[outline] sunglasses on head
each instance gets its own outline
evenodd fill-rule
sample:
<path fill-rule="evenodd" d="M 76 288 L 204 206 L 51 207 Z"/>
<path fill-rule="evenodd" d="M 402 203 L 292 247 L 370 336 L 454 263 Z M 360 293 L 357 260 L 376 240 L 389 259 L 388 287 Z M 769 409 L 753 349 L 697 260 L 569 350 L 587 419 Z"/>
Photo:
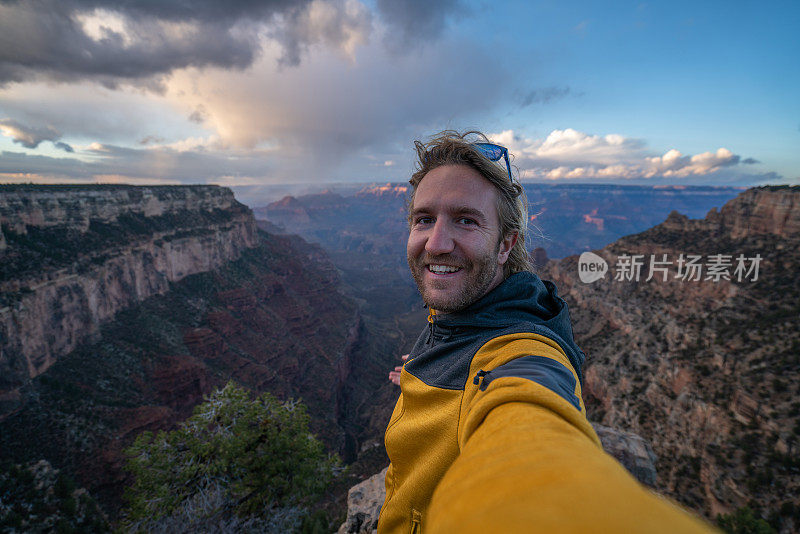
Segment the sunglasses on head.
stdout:
<path fill-rule="evenodd" d="M 493 143 L 473 143 L 472 145 L 484 156 L 491 161 L 496 162 L 502 157 L 504 158 L 511 183 L 514 183 L 513 175 L 511 171 L 507 148 Z"/>

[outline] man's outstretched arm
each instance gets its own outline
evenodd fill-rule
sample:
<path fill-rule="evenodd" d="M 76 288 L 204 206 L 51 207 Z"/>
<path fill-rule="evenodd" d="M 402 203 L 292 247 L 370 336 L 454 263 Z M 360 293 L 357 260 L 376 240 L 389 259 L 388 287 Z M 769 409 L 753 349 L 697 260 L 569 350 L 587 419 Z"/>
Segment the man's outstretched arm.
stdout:
<path fill-rule="evenodd" d="M 426 530 L 433 532 L 671 532 L 713 532 L 709 525 L 640 485 L 617 461 L 603 451 L 593 430 L 586 419 L 577 381 L 570 380 L 565 371 L 577 378 L 568 362 L 554 344 L 519 339 L 483 359 L 484 368 L 495 368 L 490 374 L 477 373 L 475 384 L 469 383 L 459 434 L 460 454 L 438 485 L 428 511 Z M 523 356 L 510 360 L 510 351 L 543 356 Z M 502 355 L 503 364 L 496 367 L 498 353 Z M 574 396 L 568 393 L 569 386 L 574 387 Z M 559 386 L 560 375 L 565 383 Z"/>

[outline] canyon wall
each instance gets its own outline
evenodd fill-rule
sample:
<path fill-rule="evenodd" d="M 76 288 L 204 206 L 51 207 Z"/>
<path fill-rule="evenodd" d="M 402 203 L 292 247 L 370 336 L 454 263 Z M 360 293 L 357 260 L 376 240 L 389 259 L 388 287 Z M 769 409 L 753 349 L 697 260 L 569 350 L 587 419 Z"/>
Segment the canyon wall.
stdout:
<path fill-rule="evenodd" d="M 229 189 L 211 185 L 172 186 L 84 185 L 49 185 L 45 186 L 13 184 L 0 186 L 0 221 L 18 232 L 23 231 L 29 226 L 45 227 L 63 226 L 86 231 L 92 221 L 114 221 L 126 213 L 140 213 L 149 217 L 158 216 L 183 210 L 198 211 L 211 211 L 215 209 L 241 211 L 244 206 L 237 201 Z"/>
<path fill-rule="evenodd" d="M 794 238 L 800 235 L 800 197 L 796 188 L 782 187 L 762 187 L 748 190 L 724 205 L 719 211 L 712 209 L 705 219 L 695 220 L 680 217 L 681 223 L 670 225 L 675 229 L 681 228 L 684 232 L 690 232 L 696 229 L 714 229 L 728 234 L 731 239 L 742 239 L 753 235 L 772 234 L 788 238 Z"/>
<path fill-rule="evenodd" d="M 97 334 L 99 326 L 111 319 L 120 311 L 153 295 L 166 293 L 172 283 L 192 274 L 209 271 L 240 257 L 243 251 L 257 245 L 255 222 L 249 209 L 236 201 L 230 190 L 214 186 L 13 186 L 0 186 L 0 263 L 0 419 L 18 404 L 21 386 L 46 370 L 60 357 L 75 349 L 79 343 Z"/>
<path fill-rule="evenodd" d="M 339 274 L 322 249 L 294 236 L 280 236 L 257 230 L 250 209 L 235 201 L 229 190 L 217 187 L 43 186 L 1 186 L 3 252 L 0 275 L 3 338 L 0 344 L 0 460 L 26 464 L 44 459 L 85 485 L 113 518 L 120 506 L 123 488 L 131 482 L 123 470 L 125 448 L 143 431 L 169 430 L 190 415 L 207 394 L 231 380 L 257 393 L 268 391 L 282 400 L 298 399 L 306 406 L 312 432 L 349 461 L 358 455 L 366 434 L 364 397 L 376 395 L 369 379 L 385 383 L 385 364 L 371 362 L 372 347 L 384 339 L 371 334 L 355 302 L 342 293 Z"/>
<path fill-rule="evenodd" d="M 590 283 L 580 281 L 578 256 L 548 263 L 540 276 L 554 281 L 569 304 L 577 341 L 587 355 L 584 394 L 590 418 L 609 426 L 633 431 L 651 442 L 657 458 L 657 489 L 711 519 L 749 505 L 781 531 L 792 532 L 800 522 L 800 510 L 797 506 L 800 436 L 800 278 L 800 187 L 767 187 L 748 190 L 702 219 L 690 219 L 673 211 L 664 223 L 595 251 L 609 265 L 605 277 Z M 678 259 L 697 256 L 703 272 L 697 277 L 686 277 Z M 759 257 L 758 270 L 741 277 L 734 272 L 740 255 L 751 270 L 753 258 Z M 635 256 L 642 262 L 640 277 L 618 276 Z M 650 276 L 650 267 L 662 268 L 665 254 L 669 265 Z"/>

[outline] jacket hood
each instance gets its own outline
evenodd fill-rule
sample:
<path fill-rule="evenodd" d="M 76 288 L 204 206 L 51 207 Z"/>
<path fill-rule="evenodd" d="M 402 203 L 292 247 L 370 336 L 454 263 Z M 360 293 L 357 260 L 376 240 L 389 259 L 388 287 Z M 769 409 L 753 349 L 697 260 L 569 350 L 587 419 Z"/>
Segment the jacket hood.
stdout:
<path fill-rule="evenodd" d="M 586 357 L 574 340 L 572 326 L 566 302 L 558 296 L 556 286 L 551 282 L 542 280 L 535 274 L 526 271 L 513 274 L 486 295 L 463 310 L 447 314 L 436 314 L 432 316 L 432 328 L 446 330 L 481 329 L 503 329 L 524 324 L 533 332 L 544 336 L 556 341 L 566 354 L 582 382 L 582 367 Z"/>

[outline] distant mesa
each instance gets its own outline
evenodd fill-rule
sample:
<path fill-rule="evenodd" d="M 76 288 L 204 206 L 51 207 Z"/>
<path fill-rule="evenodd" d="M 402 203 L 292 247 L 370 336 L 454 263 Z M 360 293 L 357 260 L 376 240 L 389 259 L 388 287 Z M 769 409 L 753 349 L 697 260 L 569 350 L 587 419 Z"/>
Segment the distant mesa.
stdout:
<path fill-rule="evenodd" d="M 361 196 L 370 195 L 377 196 L 390 195 L 395 197 L 408 195 L 410 192 L 410 188 L 406 185 L 388 183 L 384 185 L 369 186 L 357 192 L 354 196 Z"/>
<path fill-rule="evenodd" d="M 587 250 L 598 249 L 625 235 L 635 234 L 662 222 L 673 209 L 693 218 L 702 217 L 713 207 L 720 207 L 741 192 L 739 188 L 720 188 L 698 187 L 672 188 L 640 186 L 524 184 L 529 201 L 530 231 L 526 245 L 529 249 L 544 248 L 550 258 L 561 258 Z M 403 256 L 407 231 L 406 209 L 410 188 L 409 184 L 388 183 L 365 186 L 355 191 L 323 194 L 316 193 L 284 198 L 266 206 L 254 208 L 255 216 L 321 245 L 329 251 L 344 251 L 356 248 L 375 250 L 391 250 Z"/>

